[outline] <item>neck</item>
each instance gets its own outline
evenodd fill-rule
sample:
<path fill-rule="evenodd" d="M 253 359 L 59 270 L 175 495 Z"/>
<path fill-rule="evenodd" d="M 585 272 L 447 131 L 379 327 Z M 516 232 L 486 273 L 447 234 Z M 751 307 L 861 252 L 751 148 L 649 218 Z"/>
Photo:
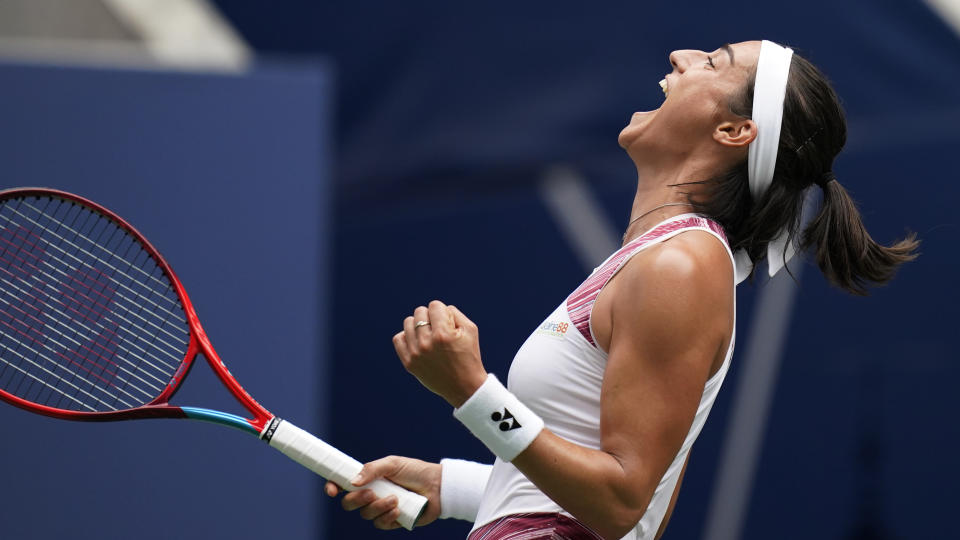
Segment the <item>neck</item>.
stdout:
<path fill-rule="evenodd" d="M 672 170 L 656 171 L 638 166 L 638 185 L 631 210 L 630 219 L 623 238 L 624 245 L 637 238 L 652 228 L 655 224 L 675 216 L 690 212 L 692 208 L 688 201 L 689 195 L 697 193 L 701 187 L 697 184 L 692 184 L 688 182 L 709 178 L 701 173 L 683 168 L 677 168 Z"/>
<path fill-rule="evenodd" d="M 693 210 L 689 202 L 690 196 L 698 198 L 704 196 L 703 185 L 696 183 L 715 178 L 718 171 L 728 170 L 738 160 L 746 159 L 746 147 L 737 153 L 730 153 L 725 147 L 718 145 L 712 140 L 679 149 L 677 144 L 662 145 L 655 147 L 636 145 L 628 148 L 627 153 L 635 164 L 638 175 L 637 191 L 632 205 L 630 219 L 624 238 L 624 244 L 640 236 L 662 221 Z"/>

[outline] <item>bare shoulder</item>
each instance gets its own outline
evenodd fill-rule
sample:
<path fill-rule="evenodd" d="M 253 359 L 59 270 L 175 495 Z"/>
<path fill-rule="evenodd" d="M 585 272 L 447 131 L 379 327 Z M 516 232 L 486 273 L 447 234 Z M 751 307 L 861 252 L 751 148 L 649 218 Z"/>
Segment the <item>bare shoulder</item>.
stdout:
<path fill-rule="evenodd" d="M 615 356 L 636 359 L 647 353 L 661 358 L 690 359 L 689 368 L 706 376 L 715 372 L 722 363 L 732 334 L 734 299 L 733 271 L 732 263 L 724 245 L 715 236 L 703 231 L 686 231 L 639 253 L 622 269 L 617 294 L 611 297 L 610 316 L 610 344 L 611 364 Z"/>
<path fill-rule="evenodd" d="M 639 253 L 622 270 L 625 274 L 622 286 L 642 297 L 668 295 L 672 303 L 686 299 L 700 303 L 729 295 L 733 289 L 733 267 L 725 246 L 713 235 L 705 231 L 691 230 L 679 234 Z M 627 293 L 626 297 L 639 297 Z"/>
<path fill-rule="evenodd" d="M 704 231 L 690 229 L 636 254 L 613 277 L 599 295 L 593 311 L 593 328 L 599 344 L 606 351 L 610 352 L 615 337 L 622 340 L 625 335 L 636 337 L 640 335 L 632 332 L 633 328 L 660 328 L 660 335 L 664 337 L 686 326 L 695 325 L 712 329 L 721 334 L 728 328 L 733 306 L 733 268 L 725 247 L 716 237 Z"/>

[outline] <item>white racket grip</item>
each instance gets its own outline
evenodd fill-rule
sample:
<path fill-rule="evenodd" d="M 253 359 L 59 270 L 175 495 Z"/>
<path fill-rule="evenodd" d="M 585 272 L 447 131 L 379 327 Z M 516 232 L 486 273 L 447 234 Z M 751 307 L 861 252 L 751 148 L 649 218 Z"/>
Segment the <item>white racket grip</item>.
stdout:
<path fill-rule="evenodd" d="M 400 514 L 396 521 L 407 530 L 412 530 L 417 520 L 426 506 L 427 499 L 387 480 L 379 479 L 361 487 L 354 486 L 351 481 L 362 470 L 362 464 L 327 443 L 287 421 L 280 420 L 269 441 L 269 445 L 277 449 L 292 459 L 330 481 L 349 491 L 361 489 L 372 489 L 380 498 L 392 495 L 397 496 Z"/>

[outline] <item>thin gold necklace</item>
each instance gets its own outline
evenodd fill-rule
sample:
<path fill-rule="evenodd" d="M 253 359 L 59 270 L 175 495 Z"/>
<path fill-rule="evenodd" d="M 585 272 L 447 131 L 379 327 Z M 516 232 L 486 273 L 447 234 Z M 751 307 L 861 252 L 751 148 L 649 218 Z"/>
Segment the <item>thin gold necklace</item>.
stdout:
<path fill-rule="evenodd" d="M 626 241 L 627 234 L 631 226 L 638 221 L 644 217 L 659 209 L 666 207 L 675 206 L 693 206 L 689 203 L 683 203 L 675 202 L 673 203 L 666 203 L 655 207 L 645 212 L 636 218 L 635 218 L 628 223 L 626 230 L 623 237 L 623 241 Z"/>

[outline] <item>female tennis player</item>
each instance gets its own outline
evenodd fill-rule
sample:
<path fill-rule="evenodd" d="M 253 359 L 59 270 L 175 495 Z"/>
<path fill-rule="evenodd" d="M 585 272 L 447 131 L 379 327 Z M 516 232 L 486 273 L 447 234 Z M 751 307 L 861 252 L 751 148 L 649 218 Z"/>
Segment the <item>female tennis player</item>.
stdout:
<path fill-rule="evenodd" d="M 729 366 L 734 343 L 735 285 L 753 273 L 754 264 L 766 258 L 771 276 L 799 249 L 812 248 L 820 269 L 833 284 L 854 294 L 865 294 L 868 286 L 888 283 L 899 265 L 914 258 L 917 241 L 911 236 L 887 248 L 869 237 L 853 202 L 832 172 L 833 161 L 845 143 L 846 125 L 837 96 L 817 68 L 788 49 L 764 40 L 726 45 L 712 52 L 681 50 L 668 56 L 673 69 L 661 83 L 666 99 L 658 110 L 635 113 L 618 140 L 637 167 L 638 185 L 622 247 L 588 277 L 530 336 L 513 360 L 506 388 L 483 368 L 476 326 L 458 309 L 438 301 L 416 308 L 392 341 L 405 368 L 454 407 L 454 415 L 498 457 L 492 466 L 453 460 L 435 464 L 394 456 L 368 463 L 353 483 L 360 486 L 382 476 L 430 498 L 421 526 L 441 516 L 474 521 L 470 539 L 545 538 L 657 539 L 672 512 L 691 446 L 702 428 Z M 343 505 L 385 529 L 398 527 L 396 501 L 361 490 L 344 496 Z M 810 189 L 822 189 L 823 199 L 816 217 L 803 229 L 800 216 Z M 337 495 L 338 486 L 327 484 L 327 494 Z"/>

